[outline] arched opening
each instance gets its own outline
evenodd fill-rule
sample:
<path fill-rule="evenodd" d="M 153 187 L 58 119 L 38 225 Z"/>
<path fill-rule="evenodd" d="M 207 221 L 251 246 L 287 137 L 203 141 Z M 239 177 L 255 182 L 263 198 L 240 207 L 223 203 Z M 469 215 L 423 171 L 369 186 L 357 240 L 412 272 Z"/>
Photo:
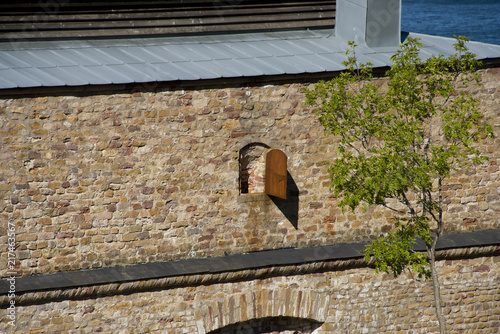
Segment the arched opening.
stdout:
<path fill-rule="evenodd" d="M 277 149 L 270 149 L 270 147 L 261 143 L 251 143 L 242 148 L 239 155 L 239 178 L 240 194 L 257 194 L 264 193 L 273 196 L 285 199 L 287 198 L 287 157 L 285 153 Z"/>
<path fill-rule="evenodd" d="M 266 154 L 270 147 L 262 143 L 251 143 L 242 148 L 239 155 L 239 180 L 240 192 L 241 194 L 264 193 L 265 187 L 265 158 Z"/>
<path fill-rule="evenodd" d="M 287 334 L 309 334 L 314 333 L 315 330 L 321 326 L 321 323 L 310 319 L 282 316 L 276 317 L 269 317 L 256 319 L 240 322 L 223 327 L 210 332 L 207 334 Z"/>
<path fill-rule="evenodd" d="M 197 325 L 199 334 L 211 334 L 252 333 L 256 334 L 279 333 L 286 334 L 295 333 L 314 333 L 326 319 L 330 302 L 330 295 L 322 291 L 313 291 L 294 288 L 284 288 L 280 289 L 260 289 L 237 294 L 225 295 L 220 299 L 204 301 L 196 308 Z"/>

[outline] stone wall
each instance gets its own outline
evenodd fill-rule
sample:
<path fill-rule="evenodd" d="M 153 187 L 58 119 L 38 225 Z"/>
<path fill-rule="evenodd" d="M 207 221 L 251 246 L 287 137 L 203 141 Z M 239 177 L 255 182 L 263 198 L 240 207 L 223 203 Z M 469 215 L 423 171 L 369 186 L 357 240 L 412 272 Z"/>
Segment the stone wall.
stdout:
<path fill-rule="evenodd" d="M 368 267 L 320 273 L 277 277 L 216 284 L 209 284 L 119 295 L 52 302 L 26 306 L 17 306 L 16 310 L 18 317 L 12 333 L 161 333 L 177 334 L 186 333 L 210 334 L 233 333 L 310 333 L 314 330 L 314 334 L 403 333 L 438 333 L 438 326 L 434 313 L 432 287 L 429 281 L 419 282 L 404 274 L 395 280 L 392 275 L 378 274 Z M 449 334 L 464 333 L 488 334 L 500 332 L 500 256 L 441 261 L 437 264 L 441 279 L 443 303 Z M 6 308 L 0 311 L 0 328 L 11 329 L 6 322 Z"/>
<path fill-rule="evenodd" d="M 370 208 L 366 211 L 342 214 L 329 192 L 328 162 L 335 157 L 335 137 L 325 136 L 313 110 L 304 105 L 303 83 L 290 84 L 180 88 L 160 88 L 129 93 L 110 91 L 95 93 L 52 94 L 6 98 L 0 99 L 0 218 L 3 224 L 0 228 L 0 274 L 5 277 L 7 261 L 7 221 L 16 225 L 18 273 L 22 275 L 41 274 L 166 260 L 213 256 L 287 247 L 298 248 L 315 245 L 361 241 L 388 230 L 390 213 Z M 483 148 L 491 158 L 488 163 L 452 176 L 446 187 L 446 231 L 467 231 L 500 227 L 500 139 L 484 141 Z M 280 149 L 288 156 L 288 200 L 279 200 L 257 193 L 240 194 L 239 157 L 241 149 L 252 143 L 260 143 L 266 147 Z M 469 88 L 481 102 L 481 108 L 492 120 L 496 133 L 500 135 L 500 72 L 497 68 L 481 71 L 483 86 Z"/>

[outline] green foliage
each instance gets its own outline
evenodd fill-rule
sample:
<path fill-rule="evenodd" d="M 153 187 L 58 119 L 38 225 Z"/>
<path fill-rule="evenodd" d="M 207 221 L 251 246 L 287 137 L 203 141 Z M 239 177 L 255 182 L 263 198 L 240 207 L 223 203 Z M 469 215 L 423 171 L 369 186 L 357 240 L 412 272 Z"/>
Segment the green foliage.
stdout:
<path fill-rule="evenodd" d="M 318 82 L 312 90 L 306 90 L 306 103 L 316 107 L 320 122 L 324 127 L 326 132 L 339 138 L 338 156 L 329 168 L 331 189 L 340 200 L 339 206 L 353 210 L 362 205 L 382 205 L 396 212 L 395 231 L 369 245 L 364 252 L 367 257 L 373 256 L 378 269 L 386 272 L 390 269 L 398 276 L 404 268 L 412 269 L 422 276 L 428 276 L 426 256 L 411 249 L 416 237 L 423 238 L 428 248 L 434 240 L 428 223 L 433 222 L 439 227 L 433 237 L 438 237 L 442 228 L 442 180 L 448 177 L 453 170 L 461 167 L 469 161 L 480 163 L 487 159 L 477 148 L 475 144 L 484 138 L 493 137 L 492 128 L 478 108 L 478 101 L 462 90 L 458 91 L 457 86 L 466 87 L 471 83 L 479 83 L 475 70 L 480 64 L 466 46 L 466 38 L 458 37 L 455 46 L 457 53 L 451 57 L 436 56 L 423 60 L 419 55 L 421 44 L 418 39 L 408 38 L 391 58 L 392 66 L 387 72 L 388 81 L 385 86 L 373 78 L 369 63 L 359 65 L 355 52 L 356 45 L 351 42 L 344 65 L 349 69 L 329 81 Z"/>
<path fill-rule="evenodd" d="M 395 278 L 408 268 L 413 272 L 417 273 L 419 278 L 429 278 L 431 273 L 428 267 L 427 256 L 423 253 L 414 251 L 412 246 L 415 244 L 417 236 L 421 237 L 427 244 L 433 240 L 429 233 L 429 227 L 427 217 L 422 217 L 413 220 L 397 219 L 395 226 L 399 228 L 393 232 L 389 232 L 385 237 L 376 239 L 364 249 L 364 255 L 367 262 L 373 257 L 374 262 L 377 272 L 381 271 L 387 273 L 391 270 Z"/>

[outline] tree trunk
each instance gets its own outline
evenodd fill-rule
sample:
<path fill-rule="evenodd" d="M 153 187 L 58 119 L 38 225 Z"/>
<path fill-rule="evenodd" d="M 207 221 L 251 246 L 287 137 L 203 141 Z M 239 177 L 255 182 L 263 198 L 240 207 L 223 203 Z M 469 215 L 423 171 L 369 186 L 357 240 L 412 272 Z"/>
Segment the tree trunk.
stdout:
<path fill-rule="evenodd" d="M 435 265 L 435 240 L 430 248 L 428 247 L 429 260 L 429 264 L 431 272 L 432 281 L 433 287 L 435 310 L 439 325 L 440 330 L 440 334 L 446 334 L 446 321 L 443 315 L 441 304 L 441 297 L 439 281 L 438 276 Z"/>
<path fill-rule="evenodd" d="M 430 264 L 431 274 L 433 285 L 435 308 L 436 314 L 439 324 L 440 330 L 440 334 L 446 334 L 446 322 L 442 312 L 441 303 L 441 299 L 440 286 L 438 276 L 435 265 L 436 246 L 439 238 L 442 234 L 443 230 L 443 212 L 442 210 L 443 206 L 442 183 L 443 178 L 439 175 L 438 182 L 438 192 L 439 200 L 438 198 L 439 212 L 437 222 L 437 228 L 436 235 L 433 239 L 431 245 L 427 245 L 427 248 L 430 260 Z"/>

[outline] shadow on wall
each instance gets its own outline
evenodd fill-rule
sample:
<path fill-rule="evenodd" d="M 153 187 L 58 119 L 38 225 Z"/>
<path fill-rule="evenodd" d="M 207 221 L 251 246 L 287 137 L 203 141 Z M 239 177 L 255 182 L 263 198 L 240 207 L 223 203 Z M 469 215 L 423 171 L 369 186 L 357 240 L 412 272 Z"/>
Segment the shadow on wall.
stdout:
<path fill-rule="evenodd" d="M 298 229 L 299 203 L 299 190 L 291 174 L 287 170 L 287 198 L 285 199 L 273 196 L 269 196 L 273 202 L 294 227 L 296 229 Z"/>
<path fill-rule="evenodd" d="M 287 156 L 281 151 L 274 149 L 264 143 L 254 142 L 243 147 L 239 153 L 239 180 L 240 194 L 262 194 L 266 193 L 269 197 L 295 229 L 298 229 L 299 201 L 299 190 L 292 176 L 287 169 Z M 285 185 L 284 178 L 286 172 L 286 183 Z"/>
<path fill-rule="evenodd" d="M 254 319 L 229 325 L 210 332 L 207 334 L 265 334 L 269 333 L 292 334 L 309 334 L 321 326 L 322 324 L 319 322 L 309 319 L 290 317 L 268 317 L 266 318 Z"/>

